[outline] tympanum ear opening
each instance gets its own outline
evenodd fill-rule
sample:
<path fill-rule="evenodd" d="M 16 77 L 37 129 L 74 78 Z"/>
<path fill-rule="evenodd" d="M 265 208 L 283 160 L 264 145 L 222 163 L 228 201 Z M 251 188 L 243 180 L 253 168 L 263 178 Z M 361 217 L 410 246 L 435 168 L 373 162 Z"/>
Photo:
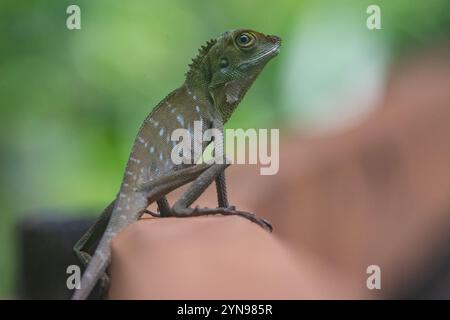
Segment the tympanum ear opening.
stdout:
<path fill-rule="evenodd" d="M 224 68 L 228 67 L 229 63 L 228 58 L 224 57 L 222 57 L 219 62 L 219 67 L 223 69 Z"/>

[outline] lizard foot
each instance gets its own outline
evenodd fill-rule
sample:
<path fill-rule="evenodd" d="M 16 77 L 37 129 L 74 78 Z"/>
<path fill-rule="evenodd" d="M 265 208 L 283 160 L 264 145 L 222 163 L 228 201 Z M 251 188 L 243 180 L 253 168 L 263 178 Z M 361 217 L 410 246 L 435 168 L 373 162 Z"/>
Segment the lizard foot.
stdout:
<path fill-rule="evenodd" d="M 220 214 L 228 216 L 236 215 L 245 218 L 258 225 L 271 233 L 273 229 L 271 223 L 265 219 L 262 218 L 251 212 L 242 211 L 236 210 L 235 206 L 224 207 L 214 208 L 201 208 L 197 206 L 193 208 L 184 208 L 181 210 L 172 210 L 171 216 L 180 217 L 187 217 L 209 215 Z"/>

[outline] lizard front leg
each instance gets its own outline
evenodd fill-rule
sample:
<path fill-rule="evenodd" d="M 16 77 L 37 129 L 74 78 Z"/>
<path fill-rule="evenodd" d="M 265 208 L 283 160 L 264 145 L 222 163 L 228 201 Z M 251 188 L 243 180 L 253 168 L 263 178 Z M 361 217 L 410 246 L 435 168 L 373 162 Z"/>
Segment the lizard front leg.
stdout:
<path fill-rule="evenodd" d="M 214 180 L 222 174 L 228 165 L 226 164 L 214 164 L 197 177 L 180 198 L 172 207 L 170 215 L 174 217 L 188 217 L 210 215 L 216 214 L 229 215 L 235 215 L 243 217 L 257 224 L 268 231 L 272 231 L 272 226 L 268 221 L 255 215 L 254 213 L 236 210 L 234 207 L 204 208 L 197 208 L 199 207 L 191 208 L 190 206 L 205 190 Z M 227 202 L 226 198 L 222 198 L 223 205 Z"/>
<path fill-rule="evenodd" d="M 227 192 L 225 176 L 225 171 L 221 171 L 215 179 L 216 189 L 218 201 L 218 207 L 222 207 L 225 208 L 229 207 L 228 197 Z"/>
<path fill-rule="evenodd" d="M 157 203 L 159 211 L 159 215 L 162 217 L 164 217 L 170 215 L 170 206 L 169 204 L 166 196 L 165 196 L 156 201 L 158 202 Z"/>

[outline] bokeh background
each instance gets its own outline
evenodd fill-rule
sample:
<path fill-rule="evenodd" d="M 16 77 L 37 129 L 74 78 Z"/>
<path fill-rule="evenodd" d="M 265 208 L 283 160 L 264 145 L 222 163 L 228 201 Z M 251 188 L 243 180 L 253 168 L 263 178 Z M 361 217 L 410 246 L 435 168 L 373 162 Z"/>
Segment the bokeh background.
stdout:
<path fill-rule="evenodd" d="M 304 136 L 332 135 L 356 126 L 372 114 L 383 99 L 387 80 L 392 69 L 406 57 L 425 48 L 444 47 L 450 38 L 450 2 L 446 0 L 417 1 L 401 0 L 309 1 L 295 0 L 273 1 L 138 1 L 0 1 L 0 297 L 13 297 L 17 264 L 15 222 L 26 214 L 52 211 L 70 214 L 96 215 L 115 196 L 134 136 L 143 118 L 167 94 L 183 82 L 188 63 L 203 43 L 230 28 L 246 27 L 283 37 L 282 52 L 263 72 L 227 126 L 231 128 L 281 128 L 281 134 L 294 131 Z M 81 6 L 81 30 L 67 30 L 66 25 L 66 9 L 71 3 Z M 377 3 L 381 8 L 382 30 L 370 30 L 366 27 L 367 7 Z"/>

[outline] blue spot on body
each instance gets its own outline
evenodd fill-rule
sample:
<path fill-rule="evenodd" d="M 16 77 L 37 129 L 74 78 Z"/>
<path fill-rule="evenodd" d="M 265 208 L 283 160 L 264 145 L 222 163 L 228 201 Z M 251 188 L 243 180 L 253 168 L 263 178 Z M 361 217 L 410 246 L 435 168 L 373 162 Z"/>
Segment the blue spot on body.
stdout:
<path fill-rule="evenodd" d="M 184 120 L 183 116 L 179 115 L 178 114 L 176 118 L 177 120 L 180 124 L 180 125 L 184 127 Z"/>

